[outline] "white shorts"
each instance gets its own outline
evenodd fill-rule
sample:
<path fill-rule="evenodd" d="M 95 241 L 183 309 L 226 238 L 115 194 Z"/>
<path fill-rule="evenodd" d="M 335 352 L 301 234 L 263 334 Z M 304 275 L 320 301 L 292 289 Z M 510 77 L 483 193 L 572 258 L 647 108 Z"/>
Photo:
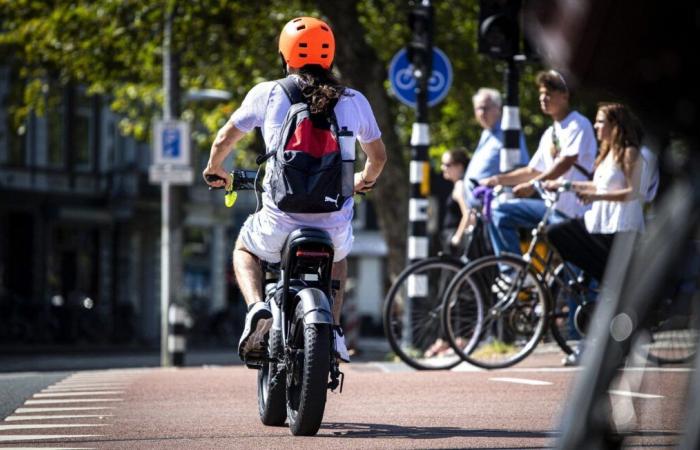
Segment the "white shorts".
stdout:
<path fill-rule="evenodd" d="M 266 208 L 248 217 L 240 231 L 239 238 L 246 249 L 261 259 L 271 263 L 278 263 L 281 259 L 281 252 L 287 236 L 293 231 L 300 228 L 310 226 L 321 229 L 329 233 L 334 247 L 334 263 L 344 259 L 350 252 L 354 239 L 351 222 L 347 221 L 339 225 L 330 227 L 297 222 L 289 217 L 283 218 L 279 216 L 272 217 L 266 213 Z"/>

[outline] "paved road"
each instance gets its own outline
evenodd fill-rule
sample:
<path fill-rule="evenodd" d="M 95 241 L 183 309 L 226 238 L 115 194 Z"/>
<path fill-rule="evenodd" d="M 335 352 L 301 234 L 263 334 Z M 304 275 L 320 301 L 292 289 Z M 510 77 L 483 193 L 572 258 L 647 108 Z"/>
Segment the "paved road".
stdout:
<path fill-rule="evenodd" d="M 286 427 L 264 427 L 257 418 L 255 384 L 256 373 L 241 366 L 214 366 L 177 369 L 141 368 L 73 372 L 40 392 L 26 398 L 24 403 L 0 424 L 0 447 L 29 447 L 129 449 L 133 448 L 178 449 L 245 448 L 497 448 L 501 449 L 550 448 L 556 435 L 558 418 L 573 379 L 579 371 L 559 367 L 560 354 L 544 353 L 531 356 L 515 368 L 493 372 L 478 371 L 464 367 L 448 372 L 416 372 L 399 363 L 368 362 L 345 365 L 346 382 L 343 394 L 330 394 L 323 425 L 317 437 L 293 438 Z M 629 431 L 631 448 L 667 448 L 678 441 L 680 403 L 684 397 L 685 369 L 661 370 L 647 370 L 641 380 L 638 371 L 630 371 L 615 398 L 622 401 L 621 412 L 636 412 L 635 427 Z"/>

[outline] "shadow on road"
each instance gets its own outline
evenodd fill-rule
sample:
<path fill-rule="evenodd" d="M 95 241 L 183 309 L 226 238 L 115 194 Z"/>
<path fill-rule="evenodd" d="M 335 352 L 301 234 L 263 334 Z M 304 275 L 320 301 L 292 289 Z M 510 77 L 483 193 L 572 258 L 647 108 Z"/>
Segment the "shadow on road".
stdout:
<path fill-rule="evenodd" d="M 423 427 L 365 423 L 323 423 L 318 435 L 325 437 L 356 438 L 397 438 L 420 439 L 438 439 L 456 437 L 487 438 L 530 438 L 555 439 L 560 433 L 556 431 L 536 431 L 489 429 L 473 429 L 454 427 Z M 620 437 L 627 439 L 657 437 L 681 436 L 678 432 L 655 430 L 641 430 L 632 432 L 621 433 Z M 527 447 L 533 449 L 548 449 L 554 447 L 548 446 Z M 510 447 L 497 447 L 504 450 Z M 521 446 L 511 448 L 523 448 Z M 649 445 L 650 448 L 656 445 Z"/>
<path fill-rule="evenodd" d="M 535 438 L 552 438 L 558 434 L 553 431 L 528 431 L 485 429 L 472 429 L 453 427 L 423 427 L 365 423 L 323 423 L 319 435 L 332 437 L 365 438 L 369 437 L 390 438 L 433 439 L 451 437 L 470 437 Z"/>

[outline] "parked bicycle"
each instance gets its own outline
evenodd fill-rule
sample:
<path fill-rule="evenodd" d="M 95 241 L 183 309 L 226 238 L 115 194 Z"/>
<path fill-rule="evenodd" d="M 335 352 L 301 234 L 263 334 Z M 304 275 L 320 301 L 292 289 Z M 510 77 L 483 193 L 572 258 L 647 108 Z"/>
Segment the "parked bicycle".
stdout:
<path fill-rule="evenodd" d="M 339 367 L 339 361 L 335 353 L 332 310 L 333 297 L 332 292 L 339 288 L 339 282 L 331 279 L 334 249 L 331 238 L 325 231 L 313 228 L 301 228 L 291 233 L 288 237 L 282 251 L 280 264 L 263 263 L 264 291 L 272 311 L 273 321 L 269 336 L 267 354 L 255 361 L 245 361 L 248 366 L 258 369 L 257 386 L 260 419 L 264 425 L 281 426 L 288 418 L 290 431 L 295 435 L 315 435 L 319 430 L 325 409 L 327 390 L 342 389 L 344 376 Z M 236 191 L 256 189 L 254 171 L 232 171 L 227 189 L 227 206 L 233 206 Z"/>
<path fill-rule="evenodd" d="M 393 351 L 403 362 L 418 370 L 444 370 L 453 368 L 462 361 L 454 352 L 445 352 L 449 345 L 442 329 L 442 298 L 451 280 L 466 264 L 469 259 L 492 253 L 488 234 L 481 213 L 476 209 L 471 209 L 473 227 L 468 230 L 465 255 L 458 257 L 441 253 L 436 256 L 416 261 L 405 268 L 399 275 L 385 297 L 383 309 L 383 321 L 385 334 Z M 465 312 L 464 321 L 474 312 Z M 479 183 L 472 179 L 472 187 Z"/>
<path fill-rule="evenodd" d="M 567 353 L 572 353 L 574 340 L 585 333 L 586 323 L 595 294 L 586 281 L 586 277 L 576 273 L 571 266 L 562 263 L 544 237 L 545 228 L 560 194 L 568 190 L 568 185 L 555 192 L 546 192 L 538 182 L 535 187 L 546 203 L 546 212 L 532 233 L 532 240 L 523 256 L 508 254 L 481 257 L 469 263 L 454 276 L 443 297 L 442 326 L 452 349 L 465 361 L 481 368 L 492 369 L 508 367 L 522 360 L 532 352 L 548 330 L 557 344 Z"/>

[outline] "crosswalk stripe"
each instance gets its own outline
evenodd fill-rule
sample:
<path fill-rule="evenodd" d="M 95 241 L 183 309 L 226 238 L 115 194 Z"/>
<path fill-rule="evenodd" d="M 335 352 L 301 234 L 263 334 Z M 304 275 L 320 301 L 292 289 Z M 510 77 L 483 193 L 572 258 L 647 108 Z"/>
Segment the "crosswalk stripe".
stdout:
<path fill-rule="evenodd" d="M 118 384 L 99 384 L 77 385 L 69 386 L 65 387 L 56 385 L 50 386 L 42 390 L 42 392 L 57 392 L 70 391 L 93 390 L 118 389 L 122 389 L 127 387 L 128 385 L 124 383 Z"/>
<path fill-rule="evenodd" d="M 82 434 L 80 435 L 0 435 L 0 442 L 12 442 L 31 441 L 38 440 L 57 439 L 84 438 L 101 437 L 104 435 L 96 434 Z"/>
<path fill-rule="evenodd" d="M 30 405 L 49 404 L 72 403 L 77 403 L 100 402 L 119 402 L 124 400 L 116 398 L 107 398 L 105 399 L 60 399 L 38 400 L 27 400 L 24 404 Z"/>
<path fill-rule="evenodd" d="M 9 416 L 4 419 L 6 421 L 18 421 L 56 419 L 88 418 L 96 418 L 113 417 L 113 414 L 86 414 L 64 415 L 28 415 L 13 415 Z"/>
<path fill-rule="evenodd" d="M 72 428 L 95 427 L 102 427 L 110 425 L 108 424 L 14 424 L 10 425 L 0 425 L 0 431 L 24 430 L 25 429 L 42 429 L 65 428 Z"/>
<path fill-rule="evenodd" d="M 82 391 L 78 392 L 45 392 L 34 394 L 33 397 L 38 398 L 66 397 L 85 396 L 116 395 L 125 393 L 123 391 Z"/>
<path fill-rule="evenodd" d="M 88 407 L 20 407 L 15 410 L 15 414 L 34 413 L 45 412 L 55 412 L 78 411 L 87 411 L 106 410 L 110 410 L 115 409 L 114 407 L 100 406 L 92 406 Z"/>

